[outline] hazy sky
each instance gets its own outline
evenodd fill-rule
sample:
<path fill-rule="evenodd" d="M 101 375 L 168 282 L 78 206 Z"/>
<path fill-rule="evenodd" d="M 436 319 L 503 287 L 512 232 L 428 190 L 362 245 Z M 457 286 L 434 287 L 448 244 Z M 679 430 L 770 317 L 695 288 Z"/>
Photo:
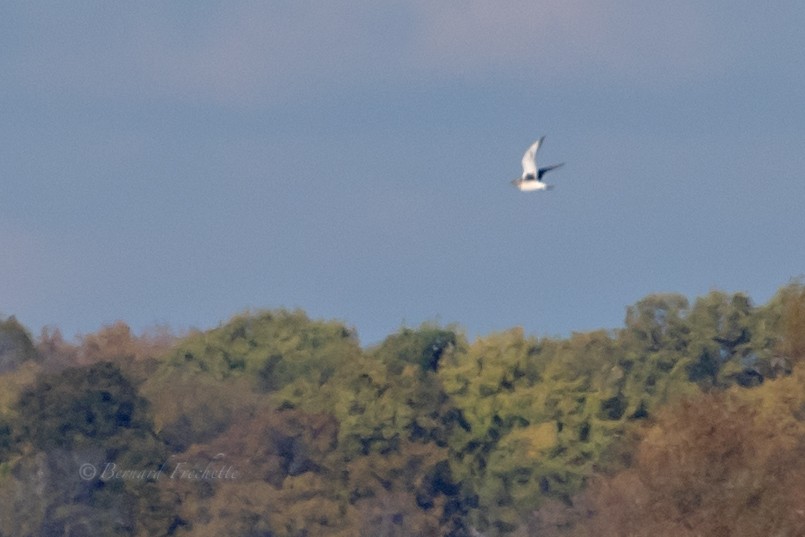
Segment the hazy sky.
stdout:
<path fill-rule="evenodd" d="M 0 2 L 0 314 L 14 315 L 36 334 L 43 325 L 58 326 L 66 336 L 90 332 L 121 318 L 138 331 L 160 323 L 177 329 L 213 327 L 245 309 L 300 307 L 313 318 L 338 319 L 355 328 L 366 345 L 401 328 L 429 320 L 462 325 L 471 337 L 519 325 L 535 336 L 622 326 L 626 306 L 653 292 L 676 291 L 693 298 L 714 289 L 747 292 L 759 304 L 805 269 L 805 2 L 590 0 L 320 2 L 286 0 L 258 2 Z M 521 153 L 540 135 L 547 135 L 539 161 L 568 163 L 545 177 L 558 186 L 551 192 L 520 193 L 508 182 L 520 174 Z"/>

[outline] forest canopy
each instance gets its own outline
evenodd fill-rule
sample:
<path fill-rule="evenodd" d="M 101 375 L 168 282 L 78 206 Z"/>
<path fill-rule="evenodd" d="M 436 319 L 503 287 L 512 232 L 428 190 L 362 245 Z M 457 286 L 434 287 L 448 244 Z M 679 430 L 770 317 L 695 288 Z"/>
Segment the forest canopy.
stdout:
<path fill-rule="evenodd" d="M 784 287 L 766 304 L 756 306 L 746 294 L 714 291 L 692 300 L 677 294 L 653 294 L 628 307 L 622 328 L 574 333 L 565 338 L 528 336 L 520 327 L 469 340 L 459 327 L 432 324 L 401 328 L 376 346 L 362 348 L 355 332 L 340 322 L 310 319 L 303 311 L 274 310 L 245 312 L 212 329 L 178 336 L 162 329 L 136 335 L 121 321 L 69 342 L 53 327 L 34 336 L 13 317 L 0 317 L 0 536 L 72 535 L 320 536 L 590 536 L 799 535 L 805 526 L 805 310 L 805 287 L 797 281 Z"/>

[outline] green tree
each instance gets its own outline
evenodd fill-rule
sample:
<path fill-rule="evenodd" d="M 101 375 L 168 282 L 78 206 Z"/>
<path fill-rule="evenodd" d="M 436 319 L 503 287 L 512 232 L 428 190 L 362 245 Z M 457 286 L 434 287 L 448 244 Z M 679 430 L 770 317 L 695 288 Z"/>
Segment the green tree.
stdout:
<path fill-rule="evenodd" d="M 361 518 L 361 535 L 445 535 L 460 531 L 466 509 L 466 499 L 461 488 L 454 478 L 449 461 L 448 442 L 454 430 L 466 425 L 444 390 L 439 372 L 446 362 L 454 359 L 466 346 L 464 339 L 456 330 L 426 324 L 415 330 L 406 328 L 390 336 L 369 353 L 372 360 L 383 367 L 374 380 L 383 379 L 375 396 L 360 403 L 361 412 L 341 418 L 342 426 L 349 435 L 344 447 L 348 457 L 356 440 L 361 444 L 360 457 L 350 457 L 349 472 L 350 497 Z"/>
<path fill-rule="evenodd" d="M 132 487 L 124 481 L 105 481 L 100 475 L 108 463 L 131 469 L 157 469 L 166 453 L 153 434 L 147 400 L 140 397 L 132 383 L 112 363 L 100 363 L 87 367 L 66 369 L 58 373 L 40 374 L 33 385 L 23 390 L 18 401 L 13 426 L 19 456 L 12 465 L 10 473 L 0 487 L 5 513 L 0 519 L 0 532 L 16 535 L 35 534 L 77 534 L 99 532 L 105 535 L 133 535 L 141 528 L 148 528 L 151 534 L 164 534 L 170 523 L 170 512 L 160 517 L 143 517 L 141 511 L 150 511 L 149 506 L 158 493 L 154 483 L 141 482 Z"/>
<path fill-rule="evenodd" d="M 338 322 L 311 321 L 304 313 L 279 310 L 239 315 L 217 328 L 204 332 L 196 332 L 176 344 L 154 374 L 144 384 L 142 390 L 146 397 L 154 403 L 156 427 L 175 451 L 181 451 L 193 443 L 206 441 L 222 433 L 238 413 L 251 413 L 266 406 L 304 407 L 312 411 L 332 408 L 334 388 L 348 389 L 343 375 L 357 376 L 360 366 L 361 351 L 355 335 Z M 329 382 L 334 375 L 342 375 L 336 380 Z"/>
<path fill-rule="evenodd" d="M 38 356 L 29 333 L 13 316 L 4 319 L 0 319 L 0 374 L 16 369 L 21 364 L 30 360 L 37 360 Z"/>
<path fill-rule="evenodd" d="M 301 311 L 278 310 L 239 315 L 220 327 L 209 331 L 195 333 L 184 339 L 171 353 L 160 373 L 164 374 L 174 369 L 198 372 L 220 381 L 249 374 L 255 379 L 257 389 L 264 392 L 276 391 L 299 377 L 305 377 L 321 384 L 327 380 L 344 356 L 359 350 L 357 339 L 352 332 L 339 323 L 312 321 Z"/>
<path fill-rule="evenodd" d="M 610 476 L 600 476 L 583 498 L 576 500 L 577 509 L 588 515 L 556 517 L 554 521 L 577 522 L 571 532 L 543 517 L 540 535 L 613 536 L 692 537 L 702 535 L 718 535 L 742 537 L 764 537 L 770 535 L 799 535 L 805 525 L 805 494 L 805 464 L 801 455 L 805 449 L 805 426 L 801 414 L 804 390 L 802 374 L 766 383 L 755 390 L 732 389 L 728 392 L 715 392 L 680 401 L 663 409 L 654 425 L 645 431 L 636 450 L 634 466 Z"/>
<path fill-rule="evenodd" d="M 115 365 L 107 362 L 84 368 L 71 368 L 57 374 L 42 374 L 37 380 L 36 384 L 22 392 L 17 408 L 22 436 L 30 441 L 36 449 L 45 450 L 58 447 L 68 449 L 87 444 L 98 444 L 110 446 L 109 442 L 130 435 L 148 436 L 150 429 L 147 401 L 139 396 L 136 389 Z"/>
<path fill-rule="evenodd" d="M 454 428 L 449 441 L 453 473 L 466 489 L 465 493 L 475 507 L 469 514 L 470 523 L 482 531 L 493 535 L 509 533 L 516 530 L 526 515 L 549 496 L 564 497 L 578 490 L 597 453 L 599 440 L 605 442 L 607 425 L 600 425 L 597 416 L 601 409 L 601 398 L 591 397 L 599 389 L 605 389 L 612 380 L 601 373 L 603 364 L 613 365 L 613 343 L 605 332 L 586 337 L 576 334 L 570 343 L 525 338 L 521 330 L 516 329 L 476 340 L 465 353 L 452 356 L 439 372 L 447 392 L 461 417 L 463 426 Z"/>

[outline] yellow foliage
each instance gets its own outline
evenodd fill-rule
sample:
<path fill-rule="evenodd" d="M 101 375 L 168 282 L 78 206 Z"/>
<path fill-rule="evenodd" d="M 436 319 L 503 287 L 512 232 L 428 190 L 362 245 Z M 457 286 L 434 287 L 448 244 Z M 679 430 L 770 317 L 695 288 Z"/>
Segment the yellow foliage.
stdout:
<path fill-rule="evenodd" d="M 33 361 L 29 361 L 20 365 L 16 370 L 0 375 L 0 414 L 6 413 L 11 411 L 11 407 L 16 403 L 22 388 L 33 383 L 37 375 L 41 371 L 41 367 Z"/>
<path fill-rule="evenodd" d="M 505 439 L 503 443 L 513 446 L 516 452 L 520 452 L 524 457 L 531 458 L 538 458 L 542 452 L 555 446 L 558 440 L 557 429 L 554 422 L 546 422 L 538 424 L 532 425 L 512 431 Z"/>

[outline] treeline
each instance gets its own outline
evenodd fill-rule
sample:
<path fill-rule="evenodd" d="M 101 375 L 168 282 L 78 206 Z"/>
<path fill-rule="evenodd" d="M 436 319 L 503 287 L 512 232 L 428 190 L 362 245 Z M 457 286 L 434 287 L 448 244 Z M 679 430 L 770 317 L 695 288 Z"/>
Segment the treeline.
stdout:
<path fill-rule="evenodd" d="M 402 329 L 375 347 L 362 349 L 355 334 L 341 323 L 310 320 L 303 312 L 279 310 L 242 314 L 215 329 L 176 336 L 164 330 L 136 336 L 121 322 L 68 343 L 53 329 L 34 337 L 11 316 L 0 321 L 0 536 L 83 535 L 132 536 L 181 535 L 206 536 L 587 536 L 802 535 L 805 524 L 805 404 L 805 286 L 795 282 L 783 288 L 765 305 L 755 306 L 747 296 L 714 291 L 692 302 L 676 294 L 651 295 L 628 308 L 622 329 L 574 334 L 565 339 L 529 337 L 519 328 L 468 341 L 457 327 L 429 325 Z"/>

